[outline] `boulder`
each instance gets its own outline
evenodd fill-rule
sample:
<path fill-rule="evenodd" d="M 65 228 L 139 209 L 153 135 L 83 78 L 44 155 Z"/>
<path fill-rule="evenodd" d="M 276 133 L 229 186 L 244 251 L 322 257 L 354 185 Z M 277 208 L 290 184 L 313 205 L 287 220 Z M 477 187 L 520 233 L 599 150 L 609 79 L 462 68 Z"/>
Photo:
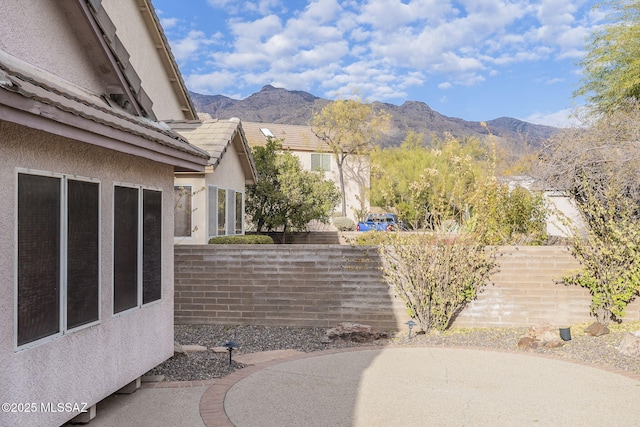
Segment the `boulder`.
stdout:
<path fill-rule="evenodd" d="M 610 332 L 609 328 L 605 325 L 599 322 L 595 322 L 585 329 L 585 332 L 590 335 L 596 337 L 604 335 L 611 333 Z"/>
<path fill-rule="evenodd" d="M 635 333 L 628 333 L 624 335 L 618 347 L 617 348 L 620 353 L 626 356 L 640 356 L 640 331 Z"/>
<path fill-rule="evenodd" d="M 561 340 L 558 329 L 547 324 L 531 327 L 524 336 L 521 337 L 518 343 L 518 347 L 524 349 L 533 349 L 539 347 L 543 347 L 552 348 L 559 347 L 564 345 L 564 341 Z"/>
<path fill-rule="evenodd" d="M 389 337 L 388 333 L 384 332 L 379 332 L 373 331 L 369 325 L 366 325 L 354 323 L 343 323 L 335 327 L 327 330 L 326 336 L 322 340 L 323 342 L 339 340 L 361 343 L 370 342 L 380 339 L 384 339 Z"/>

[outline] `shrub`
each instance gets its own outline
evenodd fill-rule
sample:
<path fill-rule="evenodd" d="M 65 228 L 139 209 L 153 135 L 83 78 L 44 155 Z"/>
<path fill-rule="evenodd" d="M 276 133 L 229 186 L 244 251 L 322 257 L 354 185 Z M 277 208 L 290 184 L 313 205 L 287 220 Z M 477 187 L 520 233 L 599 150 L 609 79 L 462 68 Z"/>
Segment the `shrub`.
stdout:
<path fill-rule="evenodd" d="M 638 206 L 631 200 L 620 196 L 621 192 L 612 187 L 604 194 L 604 204 L 590 192 L 586 191 L 587 203 L 579 205 L 583 214 L 588 220 L 589 227 L 585 234 L 575 230 L 571 251 L 582 265 L 582 269 L 575 274 L 564 277 L 565 283 L 577 285 L 587 288 L 592 295 L 591 312 L 599 322 L 606 325 L 610 320 L 619 321 L 625 316 L 625 310 L 628 303 L 640 294 L 640 225 L 634 215 Z"/>
<path fill-rule="evenodd" d="M 494 249 L 484 247 L 477 236 L 471 234 L 445 235 L 421 234 L 387 234 L 387 242 L 379 247 L 384 278 L 389 285 L 394 287 L 399 296 L 403 299 L 412 317 L 417 320 L 423 331 L 446 330 L 455 318 L 469 302 L 476 298 L 477 294 L 486 283 L 492 270 L 496 267 Z"/>
<path fill-rule="evenodd" d="M 270 236 L 262 235 L 238 235 L 236 236 L 226 236 L 214 237 L 209 240 L 208 244 L 274 244 L 273 240 Z"/>
<path fill-rule="evenodd" d="M 332 220 L 333 224 L 338 230 L 343 231 L 355 231 L 356 227 L 355 222 L 351 219 L 347 217 L 339 216 L 341 217 L 336 217 Z"/>

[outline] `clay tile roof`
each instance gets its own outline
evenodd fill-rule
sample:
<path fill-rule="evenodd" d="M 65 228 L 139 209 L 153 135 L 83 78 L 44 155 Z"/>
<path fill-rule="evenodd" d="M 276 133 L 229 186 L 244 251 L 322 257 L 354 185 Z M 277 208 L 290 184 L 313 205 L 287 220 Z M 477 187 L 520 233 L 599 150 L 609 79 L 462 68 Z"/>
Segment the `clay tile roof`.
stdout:
<path fill-rule="evenodd" d="M 233 144 L 240 158 L 246 177 L 254 182 L 257 180 L 257 174 L 255 166 L 247 140 L 243 129 L 243 125 L 239 119 L 233 118 L 228 120 L 212 119 L 205 119 L 202 121 L 169 121 L 168 123 L 171 128 L 186 138 L 191 143 L 208 152 L 210 156 L 209 164 L 213 166 L 215 170 L 230 146 Z"/>
<path fill-rule="evenodd" d="M 39 70 L 20 60 L 0 51 L 0 103 L 21 111 L 93 132 L 107 138 L 113 138 L 109 131 L 104 130 L 109 128 L 121 131 L 130 136 L 126 142 L 152 152 L 156 152 L 189 161 L 205 165 L 209 156 L 207 152 L 190 144 L 182 137 L 172 131 L 166 124 L 130 114 L 118 108 L 113 107 L 104 99 L 66 81 Z M 94 128 L 86 125 L 87 121 L 106 126 Z M 77 123 L 70 123 L 67 117 L 74 117 Z M 175 154 L 174 150 L 184 153 L 187 157 Z M 19 96 L 9 96 L 10 92 Z"/>
<path fill-rule="evenodd" d="M 250 146 L 260 146 L 266 143 L 267 137 L 261 129 L 267 129 L 273 134 L 275 138 L 283 139 L 283 147 L 296 151 L 329 152 L 328 146 L 323 141 L 319 140 L 312 131 L 310 126 L 292 125 L 268 123 L 247 122 L 243 122 L 243 126 L 248 142 Z"/>

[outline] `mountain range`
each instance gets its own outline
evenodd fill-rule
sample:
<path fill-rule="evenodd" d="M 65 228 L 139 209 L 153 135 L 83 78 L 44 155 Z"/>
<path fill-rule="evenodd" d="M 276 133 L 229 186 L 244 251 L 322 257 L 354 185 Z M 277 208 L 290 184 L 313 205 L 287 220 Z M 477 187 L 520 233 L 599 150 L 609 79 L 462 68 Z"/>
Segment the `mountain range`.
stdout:
<path fill-rule="evenodd" d="M 374 107 L 384 110 L 391 115 L 392 123 L 383 142 L 383 146 L 397 146 L 403 141 L 409 130 L 422 134 L 425 142 L 429 143 L 433 137 L 440 137 L 447 133 L 463 140 L 469 137 L 484 137 L 491 133 L 507 151 L 515 156 L 539 148 L 542 142 L 548 139 L 560 130 L 559 128 L 534 124 L 513 118 L 503 117 L 486 121 L 486 127 L 479 122 L 469 121 L 443 115 L 432 109 L 426 103 L 415 101 L 408 101 L 399 106 L 387 103 L 373 102 Z M 237 117 L 244 121 L 266 123 L 275 123 L 295 125 L 308 125 L 314 113 L 320 110 L 331 101 L 303 91 L 292 91 L 267 85 L 259 91 L 242 100 L 237 100 L 221 95 L 204 95 L 192 92 L 190 94 L 197 110 L 208 114 L 215 118 L 226 119 Z"/>

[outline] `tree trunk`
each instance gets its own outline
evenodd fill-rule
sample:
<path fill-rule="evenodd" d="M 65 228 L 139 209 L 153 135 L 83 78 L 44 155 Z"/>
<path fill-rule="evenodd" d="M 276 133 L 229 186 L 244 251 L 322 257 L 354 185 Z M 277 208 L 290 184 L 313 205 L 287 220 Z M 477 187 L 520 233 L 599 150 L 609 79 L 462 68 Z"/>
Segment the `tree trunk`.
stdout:
<path fill-rule="evenodd" d="M 345 217 L 347 216 L 346 201 L 346 195 L 343 170 L 344 156 L 340 159 L 337 159 L 337 164 L 339 173 L 339 177 L 340 187 L 342 198 L 342 216 Z"/>

